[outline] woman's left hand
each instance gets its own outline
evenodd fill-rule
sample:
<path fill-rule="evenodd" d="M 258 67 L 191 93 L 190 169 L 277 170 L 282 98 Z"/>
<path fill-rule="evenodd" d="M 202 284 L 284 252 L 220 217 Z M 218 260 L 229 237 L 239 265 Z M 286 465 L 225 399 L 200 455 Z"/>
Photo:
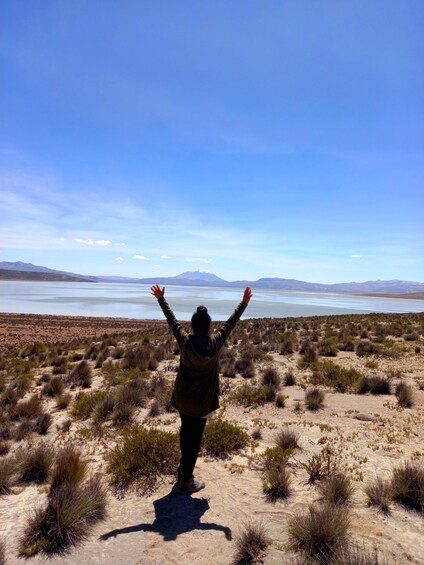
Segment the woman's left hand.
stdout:
<path fill-rule="evenodd" d="M 165 286 L 161 289 L 159 285 L 153 285 L 151 288 L 151 294 L 157 299 L 164 297 L 165 290 Z"/>

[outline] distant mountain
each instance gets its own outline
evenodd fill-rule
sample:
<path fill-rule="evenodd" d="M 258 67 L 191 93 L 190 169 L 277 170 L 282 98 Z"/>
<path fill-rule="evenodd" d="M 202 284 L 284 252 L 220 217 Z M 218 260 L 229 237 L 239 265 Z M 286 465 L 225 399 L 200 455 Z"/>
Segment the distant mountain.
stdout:
<path fill-rule="evenodd" d="M 4 280 L 23 280 L 23 273 L 33 273 L 35 277 L 29 280 L 66 280 L 62 278 L 42 278 L 35 273 L 42 273 L 55 277 L 59 276 L 86 282 L 105 282 L 151 284 L 214 287 L 241 288 L 249 286 L 253 289 L 262 290 L 277 290 L 305 292 L 320 292 L 331 293 L 404 295 L 420 293 L 424 293 L 424 283 L 398 280 L 378 280 L 374 281 L 338 283 L 333 284 L 311 283 L 294 279 L 272 278 L 263 278 L 253 281 L 241 280 L 229 282 L 207 271 L 186 271 L 176 276 L 164 277 L 137 278 L 110 276 L 90 276 L 55 270 L 18 261 L 20 262 L 0 262 L 0 271 L 9 272 L 0 276 Z"/>
<path fill-rule="evenodd" d="M 41 281 L 45 282 L 48 281 L 52 282 L 56 281 L 67 282 L 92 282 L 85 279 L 79 278 L 75 276 L 70 276 L 58 273 L 50 272 L 26 271 L 11 270 L 5 269 L 0 269 L 0 280 L 21 281 Z"/>
<path fill-rule="evenodd" d="M 59 271 L 47 268 L 48 267 L 34 265 L 31 263 L 25 263 L 20 261 L 16 262 L 8 262 L 4 261 L 0 263 L 0 270 L 14 271 L 14 272 L 18 271 L 22 273 L 26 272 L 28 273 L 32 272 L 43 273 L 50 273 L 56 275 L 64 275 L 68 277 L 75 278 L 81 281 L 85 281 L 94 282 L 97 280 L 97 277 L 82 275 L 64 271 Z M 26 279 L 29 280 L 36 280 L 34 279 Z M 17 280 L 23 280 L 21 279 L 14 279 Z"/>

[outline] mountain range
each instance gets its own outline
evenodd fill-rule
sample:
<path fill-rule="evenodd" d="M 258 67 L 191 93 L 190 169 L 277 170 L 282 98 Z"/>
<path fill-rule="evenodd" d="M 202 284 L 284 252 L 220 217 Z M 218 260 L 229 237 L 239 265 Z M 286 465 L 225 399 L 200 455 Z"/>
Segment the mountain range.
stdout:
<path fill-rule="evenodd" d="M 275 278 L 263 278 L 253 281 L 242 280 L 232 281 L 227 281 L 210 272 L 204 271 L 187 271 L 176 276 L 147 278 L 137 278 L 110 276 L 91 276 L 56 270 L 23 262 L 8 262 L 2 261 L 0 265 L 0 280 L 31 280 L 81 282 L 107 282 L 172 285 L 241 288 L 249 286 L 253 289 L 316 292 L 327 292 L 357 294 L 377 294 L 408 295 L 424 293 L 424 283 L 420 282 L 397 280 L 380 280 L 361 282 L 352 282 L 328 284 L 306 282 L 293 279 Z"/>

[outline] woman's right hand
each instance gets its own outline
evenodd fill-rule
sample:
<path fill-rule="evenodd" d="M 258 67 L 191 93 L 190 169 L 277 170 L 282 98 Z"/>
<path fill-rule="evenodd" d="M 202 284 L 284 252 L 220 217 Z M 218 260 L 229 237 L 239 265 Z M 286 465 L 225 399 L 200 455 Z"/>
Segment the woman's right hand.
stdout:
<path fill-rule="evenodd" d="M 246 287 L 245 292 L 244 290 L 243 301 L 247 304 L 249 304 L 249 302 L 252 297 L 252 292 L 250 287 Z"/>
<path fill-rule="evenodd" d="M 164 297 L 165 287 L 164 287 L 161 289 L 159 285 L 153 285 L 151 288 L 151 294 L 157 299 L 163 298 Z"/>

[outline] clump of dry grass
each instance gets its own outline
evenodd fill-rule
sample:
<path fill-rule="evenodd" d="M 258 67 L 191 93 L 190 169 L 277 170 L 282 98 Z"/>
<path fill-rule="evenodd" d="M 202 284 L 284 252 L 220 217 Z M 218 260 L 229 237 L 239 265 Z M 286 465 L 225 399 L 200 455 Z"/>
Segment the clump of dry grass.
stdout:
<path fill-rule="evenodd" d="M 264 492 L 269 500 L 272 501 L 282 498 L 287 498 L 291 492 L 291 474 L 289 468 L 285 465 L 270 465 L 264 472 L 262 486 Z"/>
<path fill-rule="evenodd" d="M 364 491 L 367 497 L 368 506 L 377 506 L 383 512 L 388 512 L 390 504 L 392 497 L 392 492 L 390 482 L 383 479 L 377 476 L 374 480 L 368 482 L 365 486 Z"/>
<path fill-rule="evenodd" d="M 276 369 L 270 366 L 264 368 L 262 375 L 262 384 L 265 386 L 270 386 L 276 388 L 278 388 L 281 382 L 281 380 Z"/>
<path fill-rule="evenodd" d="M 299 434 L 296 432 L 287 428 L 286 428 L 277 433 L 275 437 L 275 444 L 284 451 L 288 449 L 294 449 L 299 448 Z"/>
<path fill-rule="evenodd" d="M 403 381 L 402 381 L 396 385 L 395 394 L 398 400 L 398 404 L 403 407 L 408 408 L 412 407 L 414 403 L 414 397 L 413 388 L 409 385 Z"/>
<path fill-rule="evenodd" d="M 296 385 L 296 379 L 294 374 L 292 371 L 288 371 L 285 373 L 284 380 L 284 385 L 287 386 L 292 386 Z"/>
<path fill-rule="evenodd" d="M 19 554 L 28 557 L 40 552 L 50 554 L 66 552 L 70 547 L 78 545 L 89 536 L 92 525 L 106 516 L 106 491 L 98 477 L 94 477 L 82 486 L 76 486 L 69 482 L 65 482 L 50 491 L 46 509 L 36 508 L 29 519 L 21 540 Z"/>
<path fill-rule="evenodd" d="M 10 457 L 6 458 L 0 459 L 0 495 L 9 494 L 13 485 L 16 472 L 16 463 L 14 459 Z"/>
<path fill-rule="evenodd" d="M 87 361 L 83 359 L 78 364 L 74 366 L 67 378 L 67 382 L 72 386 L 78 385 L 84 388 L 87 388 L 91 386 L 92 378 L 92 373 L 91 368 Z"/>
<path fill-rule="evenodd" d="M 54 449 L 49 445 L 45 443 L 40 443 L 36 445 L 29 446 L 17 452 L 16 457 L 17 468 L 19 475 L 19 480 L 24 483 L 29 482 L 34 482 L 40 484 L 47 482 L 53 463 L 55 455 Z"/>
<path fill-rule="evenodd" d="M 88 463 L 82 458 L 80 453 L 76 447 L 71 444 L 59 450 L 56 458 L 56 462 L 52 473 L 51 486 L 51 490 L 56 490 L 66 483 L 74 487 L 78 487 L 83 481 L 86 475 Z"/>
<path fill-rule="evenodd" d="M 325 395 L 323 391 L 315 387 L 305 392 L 305 397 L 304 401 L 307 409 L 311 411 L 315 411 L 321 408 L 324 401 Z"/>
<path fill-rule="evenodd" d="M 337 471 L 322 480 L 318 486 L 318 491 L 325 502 L 335 505 L 344 505 L 351 501 L 352 496 L 355 491 L 355 487 L 352 482 L 351 478 L 341 471 Z"/>
<path fill-rule="evenodd" d="M 328 563 L 336 556 L 340 555 L 343 550 L 348 546 L 349 537 L 350 519 L 348 509 L 343 506 L 324 505 L 320 506 L 314 506 L 310 505 L 307 513 L 301 514 L 294 514 L 289 520 L 288 526 L 289 548 L 295 551 L 302 551 L 308 557 L 322 563 Z"/>
<path fill-rule="evenodd" d="M 419 462 L 403 462 L 399 467 L 396 467 L 393 471 L 391 483 L 391 487 L 393 499 L 398 501 L 405 506 L 420 511 L 424 511 L 424 468 Z"/>
<path fill-rule="evenodd" d="M 236 538 L 236 554 L 233 563 L 235 565 L 251 565 L 262 562 L 264 556 L 267 548 L 271 541 L 263 524 L 259 522 L 251 522 L 246 525 Z"/>

